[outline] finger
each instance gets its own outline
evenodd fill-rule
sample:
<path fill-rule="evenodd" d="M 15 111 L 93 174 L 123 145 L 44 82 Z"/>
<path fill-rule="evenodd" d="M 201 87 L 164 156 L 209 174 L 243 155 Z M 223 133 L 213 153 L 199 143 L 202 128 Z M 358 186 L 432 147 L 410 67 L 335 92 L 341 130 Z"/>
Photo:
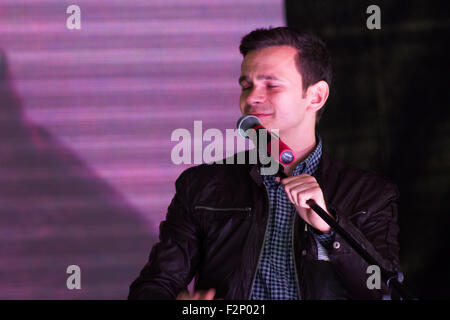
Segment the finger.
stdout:
<path fill-rule="evenodd" d="M 299 194 L 306 191 L 313 190 L 318 186 L 314 183 L 309 183 L 307 184 L 300 183 L 296 184 L 292 184 L 287 186 L 285 186 L 285 191 L 288 196 L 290 196 L 290 200 L 297 206 L 301 205 L 301 204 L 298 199 L 299 199 Z"/>
<path fill-rule="evenodd" d="M 299 180 L 311 179 L 311 178 L 315 180 L 316 179 L 312 176 L 308 174 L 301 174 L 299 175 L 286 177 L 286 178 L 281 179 L 281 183 L 284 184 L 286 184 L 292 181 L 292 180 L 296 180 L 301 179 Z"/>
<path fill-rule="evenodd" d="M 308 209 L 310 208 L 306 203 L 307 200 L 310 199 L 315 196 L 315 194 L 319 192 L 318 190 L 319 190 L 315 184 L 300 184 L 289 190 L 288 189 L 289 193 L 294 200 L 297 206 L 299 206 L 303 208 Z"/>
<path fill-rule="evenodd" d="M 291 184 L 289 185 L 284 186 L 284 190 L 287 195 L 289 199 L 295 206 L 299 206 L 298 198 L 297 196 L 298 190 L 295 189 L 297 188 Z"/>
<path fill-rule="evenodd" d="M 310 209 L 310 206 L 305 202 L 308 200 L 312 198 L 312 196 L 311 192 L 308 191 L 310 190 L 305 190 L 303 191 L 298 193 L 297 196 L 297 202 L 298 202 L 300 207 L 307 209 Z"/>
<path fill-rule="evenodd" d="M 210 289 L 206 292 L 204 300 L 213 300 L 214 297 L 216 292 L 215 289 Z"/>
<path fill-rule="evenodd" d="M 318 182 L 298 181 L 293 181 L 288 184 L 284 186 L 284 189 L 288 191 L 291 191 L 295 189 L 302 189 L 300 190 L 310 189 L 319 188 L 319 185 L 316 183 Z"/>
<path fill-rule="evenodd" d="M 311 199 L 315 201 L 317 203 L 322 203 L 323 201 L 323 197 L 321 193 L 320 189 L 314 188 L 310 188 L 312 189 L 308 189 L 304 190 L 297 195 L 297 201 L 299 202 L 300 206 L 307 209 L 311 209 L 311 208 L 307 203 L 307 201 Z"/>
<path fill-rule="evenodd" d="M 187 290 L 184 290 L 178 294 L 177 299 L 178 300 L 188 300 L 190 296 Z"/>
<path fill-rule="evenodd" d="M 289 181 L 284 183 L 280 183 L 284 186 L 282 187 L 287 187 L 291 189 L 296 186 L 299 185 L 316 185 L 318 188 L 319 186 L 316 180 L 315 179 L 305 178 L 300 178 L 298 179 L 291 180 Z"/>
<path fill-rule="evenodd" d="M 286 187 L 284 187 L 285 194 L 286 194 L 290 202 L 294 204 L 296 206 L 298 205 L 296 200 L 291 193 L 290 190 L 286 189 Z"/>
<path fill-rule="evenodd" d="M 210 289 L 206 291 L 198 291 L 198 296 L 196 300 L 212 300 L 214 297 L 215 293 L 215 289 Z"/>

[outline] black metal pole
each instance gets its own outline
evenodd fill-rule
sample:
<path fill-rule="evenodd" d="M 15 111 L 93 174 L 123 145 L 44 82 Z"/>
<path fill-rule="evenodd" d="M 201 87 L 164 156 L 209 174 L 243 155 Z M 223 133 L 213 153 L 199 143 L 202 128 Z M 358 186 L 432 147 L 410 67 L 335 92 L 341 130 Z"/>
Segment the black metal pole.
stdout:
<path fill-rule="evenodd" d="M 379 266 L 382 278 L 384 279 L 388 287 L 392 288 L 402 299 L 406 300 L 410 300 L 415 299 L 397 279 L 397 273 L 391 272 L 384 269 L 375 259 L 346 231 L 324 210 L 313 200 L 311 199 L 305 202 L 332 228 L 368 263 L 371 265 L 375 265 Z"/>

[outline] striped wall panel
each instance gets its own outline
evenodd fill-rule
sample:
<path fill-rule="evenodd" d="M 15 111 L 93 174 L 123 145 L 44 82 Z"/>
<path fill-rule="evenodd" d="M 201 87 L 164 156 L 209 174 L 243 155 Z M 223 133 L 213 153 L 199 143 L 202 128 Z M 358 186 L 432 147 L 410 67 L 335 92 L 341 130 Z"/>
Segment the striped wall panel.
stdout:
<path fill-rule="evenodd" d="M 0 299 L 122 299 L 127 296 L 129 283 L 135 278 L 147 259 L 151 246 L 157 239 L 159 222 L 163 220 L 174 191 L 174 181 L 183 170 L 192 165 L 173 165 L 170 152 L 177 142 L 171 142 L 171 133 L 179 127 L 193 131 L 194 120 L 202 120 L 203 130 L 232 128 L 240 114 L 237 105 L 239 90 L 237 82 L 241 59 L 238 49 L 240 38 L 255 27 L 284 25 L 283 2 L 278 0 L 250 1 L 113 0 L 107 1 L 80 0 L 72 1 L 50 0 L 1 0 L 0 6 Z M 66 29 L 66 7 L 76 3 L 81 9 L 81 30 Z M 69 290 L 66 286 L 66 267 L 73 264 L 81 267 L 81 290 Z"/>

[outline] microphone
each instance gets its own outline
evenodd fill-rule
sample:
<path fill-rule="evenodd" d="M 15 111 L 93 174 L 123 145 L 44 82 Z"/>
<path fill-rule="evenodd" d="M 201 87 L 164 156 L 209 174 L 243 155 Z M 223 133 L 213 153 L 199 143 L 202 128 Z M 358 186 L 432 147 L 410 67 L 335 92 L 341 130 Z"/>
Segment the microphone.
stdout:
<path fill-rule="evenodd" d="M 256 116 L 252 115 L 243 115 L 237 122 L 237 128 L 241 136 L 245 138 L 250 138 L 247 134 L 247 130 L 253 129 L 258 133 L 258 138 L 261 137 L 260 131 L 265 130 L 267 138 L 267 152 L 278 159 L 281 164 L 288 165 L 294 162 L 295 160 L 294 152 L 284 143 L 283 143 L 279 137 L 274 134 L 271 134 L 267 129 L 263 127 L 260 120 Z M 271 145 L 275 141 L 277 141 L 279 145 L 278 151 L 279 155 L 272 155 L 270 150 L 272 150 Z M 258 148 L 257 143 L 255 143 L 256 148 Z"/>

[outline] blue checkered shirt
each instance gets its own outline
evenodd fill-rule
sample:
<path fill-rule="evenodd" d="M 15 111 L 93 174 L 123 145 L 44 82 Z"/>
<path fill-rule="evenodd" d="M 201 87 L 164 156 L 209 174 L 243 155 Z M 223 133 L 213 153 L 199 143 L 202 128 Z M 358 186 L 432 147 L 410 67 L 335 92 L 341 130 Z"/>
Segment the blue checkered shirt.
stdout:
<path fill-rule="evenodd" d="M 252 300 L 295 300 L 299 298 L 297 289 L 293 259 L 292 237 L 293 229 L 293 223 L 296 212 L 295 206 L 290 201 L 286 194 L 282 185 L 274 180 L 277 175 L 262 175 L 268 193 L 270 206 L 268 226 L 266 231 L 263 249 L 251 295 Z M 316 135 L 318 142 L 315 148 L 309 156 L 295 167 L 292 175 L 309 174 L 315 176 L 322 153 L 322 142 L 320 136 Z M 327 252 L 323 245 L 328 244 L 331 240 L 332 235 L 319 235 L 312 230 L 318 243 L 319 253 L 318 259 L 328 260 Z"/>

